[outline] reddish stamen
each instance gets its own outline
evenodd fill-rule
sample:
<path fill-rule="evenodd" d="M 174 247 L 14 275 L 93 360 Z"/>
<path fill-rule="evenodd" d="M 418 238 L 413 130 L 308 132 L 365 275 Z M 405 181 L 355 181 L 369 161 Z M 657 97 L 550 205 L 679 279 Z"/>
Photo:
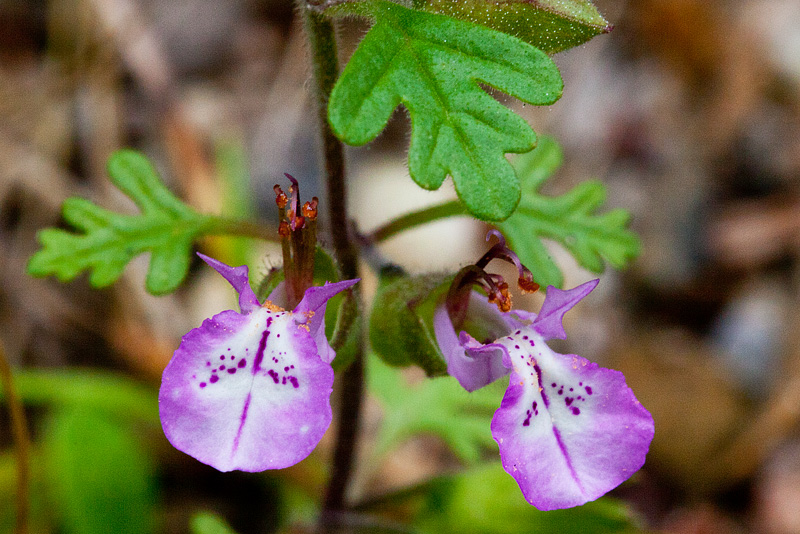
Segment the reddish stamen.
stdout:
<path fill-rule="evenodd" d="M 286 194 L 282 190 L 280 186 L 276 184 L 273 189 L 276 195 L 276 204 L 280 210 L 281 209 L 285 208 L 288 202 L 288 198 Z"/>

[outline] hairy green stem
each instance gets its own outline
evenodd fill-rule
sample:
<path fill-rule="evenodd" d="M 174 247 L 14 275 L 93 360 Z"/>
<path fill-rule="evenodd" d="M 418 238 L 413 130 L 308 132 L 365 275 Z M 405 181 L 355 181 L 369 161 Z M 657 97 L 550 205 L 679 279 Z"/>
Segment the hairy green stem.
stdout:
<path fill-rule="evenodd" d="M 406 214 L 390 221 L 381 226 L 366 236 L 367 240 L 374 243 L 384 241 L 395 235 L 411 228 L 425 224 L 436 220 L 453 216 L 468 215 L 467 211 L 463 204 L 457 200 L 453 200 L 414 212 Z"/>
<path fill-rule="evenodd" d="M 12 429 L 13 440 L 15 445 L 17 459 L 16 463 L 17 475 L 16 510 L 16 534 L 27 534 L 28 528 L 29 495 L 30 475 L 30 438 L 28 433 L 26 420 L 22 404 L 16 392 L 11 368 L 1 344 L 0 345 L 0 382 L 5 393 L 9 407 Z"/>
<path fill-rule="evenodd" d="M 358 253 L 349 231 L 350 225 L 348 216 L 345 180 L 344 147 L 334 134 L 328 121 L 328 101 L 339 72 L 335 32 L 332 23 L 320 14 L 301 3 L 306 29 L 311 47 L 314 83 L 316 93 L 318 118 L 322 136 L 327 190 L 327 202 L 328 224 L 334 251 L 344 279 L 358 278 Z M 360 420 L 361 403 L 364 386 L 364 364 L 363 341 L 358 346 L 353 362 L 336 378 L 340 391 L 340 403 L 338 411 L 338 425 L 330 477 L 323 505 L 322 522 L 327 521 L 346 508 L 346 492 L 351 478 Z"/>

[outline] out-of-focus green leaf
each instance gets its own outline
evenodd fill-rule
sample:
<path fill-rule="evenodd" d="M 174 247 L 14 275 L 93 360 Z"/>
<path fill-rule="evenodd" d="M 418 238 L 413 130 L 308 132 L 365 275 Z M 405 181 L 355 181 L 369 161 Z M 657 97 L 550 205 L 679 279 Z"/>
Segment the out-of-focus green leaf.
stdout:
<path fill-rule="evenodd" d="M 560 97 L 563 85 L 558 69 L 545 53 L 519 39 L 483 26 L 441 15 L 411 9 L 383 0 L 369 0 L 356 5 L 361 13 L 374 19 L 375 23 L 359 45 L 333 89 L 329 105 L 329 119 L 335 133 L 348 144 L 362 145 L 374 139 L 383 129 L 394 110 L 401 104 L 409 110 L 412 128 L 408 160 L 409 172 L 417 184 L 426 189 L 438 189 L 448 174 L 452 176 L 457 193 L 472 215 L 484 220 L 503 220 L 512 213 L 520 198 L 519 181 L 504 154 L 528 152 L 535 145 L 536 135 L 527 123 L 484 91 L 480 84 L 488 85 L 530 104 L 541 105 L 552 104 Z"/>
<path fill-rule="evenodd" d="M 561 287 L 564 280 L 560 270 L 548 253 L 541 239 L 553 239 L 566 248 L 584 268 L 597 273 L 604 271 L 604 259 L 617 269 L 622 268 L 639 254 L 640 244 L 637 236 L 627 228 L 631 215 L 625 210 L 619 209 L 600 214 L 594 213 L 605 201 L 606 191 L 604 185 L 598 181 L 589 181 L 582 183 L 563 195 L 555 197 L 541 195 L 538 190 L 541 185 L 561 163 L 561 150 L 553 139 L 543 136 L 538 147 L 531 152 L 518 157 L 514 164 L 523 183 L 523 197 L 513 215 L 496 226 L 507 238 L 511 247 L 534 275 L 534 280 L 544 287 L 550 285 Z"/>
<path fill-rule="evenodd" d="M 376 442 L 375 455 L 382 455 L 412 436 L 420 434 L 430 434 L 440 437 L 462 461 L 469 463 L 476 462 L 480 457 L 482 450 L 489 448 L 497 449 L 490 432 L 490 421 L 493 413 L 499 406 L 507 380 L 503 379 L 470 394 L 462 388 L 455 379 L 448 376 L 426 380 L 414 385 L 408 385 L 400 371 L 389 366 L 373 356 L 369 360 L 368 377 L 369 391 L 376 396 L 384 407 L 384 417 Z"/>
<path fill-rule="evenodd" d="M 89 409 L 118 417 L 139 420 L 155 425 L 160 425 L 158 410 L 157 391 L 150 387 L 130 380 L 121 376 L 95 370 L 40 370 L 28 369 L 15 371 L 14 377 L 17 393 L 25 404 L 38 405 L 51 405 L 63 407 Z M 0 388 L 0 401 L 3 397 L 3 392 Z"/>
<path fill-rule="evenodd" d="M 428 376 L 440 376 L 446 374 L 447 367 L 434 335 L 432 326 L 434 307 L 439 297 L 446 289 L 453 276 L 436 275 L 408 277 L 400 270 L 394 267 L 385 269 L 381 274 L 379 287 L 373 302 L 369 325 L 370 344 L 375 353 L 385 362 L 394 366 L 406 366 L 415 364 L 423 368 Z"/>
<path fill-rule="evenodd" d="M 216 148 L 216 170 L 221 193 L 221 199 L 222 211 L 226 216 L 246 220 L 252 220 L 256 217 L 255 197 L 252 193 L 247 158 L 243 141 L 237 138 L 232 138 L 218 142 Z M 225 247 L 225 261 L 231 265 L 249 264 L 254 247 L 252 238 L 228 237 L 224 240 L 220 240 L 219 244 Z"/>
<path fill-rule="evenodd" d="M 427 508 L 418 515 L 416 525 L 423 534 L 438 534 L 444 532 L 456 532 L 463 534 L 607 534 L 637 531 L 631 513 L 623 503 L 610 498 L 603 498 L 576 508 L 544 512 L 539 511 L 526 502 L 514 479 L 504 471 L 499 461 L 470 469 L 461 474 L 439 480 L 429 495 Z"/>
<path fill-rule="evenodd" d="M 38 449 L 34 448 L 30 451 L 29 493 L 28 498 L 29 512 L 28 516 L 30 533 L 46 533 L 53 531 L 51 512 L 43 499 L 43 484 L 47 474 L 44 469 Z M 13 533 L 16 522 L 17 472 L 17 455 L 13 452 L 2 452 L 0 456 L 0 533 Z"/>
<path fill-rule="evenodd" d="M 600 14 L 590 0 L 415 0 L 414 7 L 483 25 L 514 36 L 550 54 L 577 46 L 600 34 L 609 32 L 612 28 Z"/>
<path fill-rule="evenodd" d="M 47 470 L 47 486 L 51 504 L 63 527 L 63 532 L 70 534 L 145 534 L 155 531 L 155 490 L 152 460 L 131 430 L 106 415 L 93 410 L 69 407 L 54 412 L 42 441 L 42 452 Z"/>
<path fill-rule="evenodd" d="M 210 512 L 198 512 L 191 518 L 191 528 L 192 534 L 236 534 L 234 530 L 219 516 Z"/>
<path fill-rule="evenodd" d="M 164 294 L 175 290 L 187 274 L 192 241 L 208 230 L 213 223 L 213 218 L 198 213 L 175 197 L 163 184 L 149 161 L 140 153 L 130 150 L 120 150 L 111 156 L 108 166 L 111 181 L 135 202 L 141 211 L 141 215 L 124 215 L 106 210 L 85 199 L 74 197 L 64 201 L 63 212 L 64 219 L 82 233 L 75 233 L 53 228 L 44 229 L 37 234 L 43 248 L 32 256 L 28 265 L 28 272 L 35 276 L 56 275 L 61 282 L 71 280 L 84 270 L 91 270 L 90 283 L 95 287 L 105 287 L 116 281 L 121 275 L 126 265 L 136 256 L 145 252 L 151 252 L 150 264 L 146 279 L 146 289 L 153 294 Z"/>

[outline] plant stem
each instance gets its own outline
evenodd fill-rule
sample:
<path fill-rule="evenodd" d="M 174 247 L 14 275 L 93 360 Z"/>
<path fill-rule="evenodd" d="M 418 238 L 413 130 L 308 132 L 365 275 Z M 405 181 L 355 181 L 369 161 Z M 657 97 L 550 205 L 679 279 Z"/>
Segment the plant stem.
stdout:
<path fill-rule="evenodd" d="M 16 463 L 17 471 L 16 516 L 16 534 L 28 534 L 28 513 L 30 468 L 29 464 L 30 450 L 30 439 L 27 428 L 27 424 L 22 404 L 15 390 L 12 371 L 3 348 L 0 343 L 0 382 L 6 394 L 11 419 L 13 439 L 15 444 L 17 459 Z"/>
<path fill-rule="evenodd" d="M 401 216 L 386 223 L 369 234 L 366 238 L 369 241 L 375 243 L 383 241 L 405 230 L 440 219 L 453 216 L 467 215 L 468 213 L 462 203 L 457 200 L 453 200 Z"/>
<path fill-rule="evenodd" d="M 356 247 L 350 235 L 345 182 L 344 148 L 341 142 L 335 137 L 327 119 L 329 98 L 339 72 L 335 32 L 331 22 L 301 2 L 305 25 L 311 47 L 314 83 L 316 91 L 318 118 L 322 137 L 326 177 L 328 225 L 331 233 L 334 251 L 344 279 L 358 278 L 358 255 Z M 353 362 L 337 379 L 341 394 L 338 416 L 338 426 L 330 478 L 325 497 L 322 514 L 323 521 L 346 508 L 346 492 L 350 482 L 359 426 L 364 377 L 363 343 L 359 343 Z"/>

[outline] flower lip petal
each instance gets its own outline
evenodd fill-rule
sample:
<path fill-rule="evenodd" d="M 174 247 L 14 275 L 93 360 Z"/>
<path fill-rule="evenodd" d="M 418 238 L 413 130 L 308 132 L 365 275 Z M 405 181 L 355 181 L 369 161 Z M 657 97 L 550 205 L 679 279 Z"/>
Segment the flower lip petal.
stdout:
<path fill-rule="evenodd" d="M 627 479 L 643 465 L 654 432 L 653 419 L 627 386 L 621 372 L 601 367 L 579 356 L 557 354 L 546 345 L 542 336 L 530 326 L 497 341 L 506 346 L 514 366 L 507 391 L 492 421 L 492 434 L 499 445 L 503 466 L 518 482 L 527 501 L 541 510 L 550 510 L 577 506 L 598 498 Z"/>
<path fill-rule="evenodd" d="M 546 339 L 566 339 L 566 334 L 562 322 L 564 314 L 590 293 L 599 283 L 599 279 L 595 279 L 569 290 L 561 290 L 553 286 L 548 286 L 544 303 L 540 311 L 536 316 L 531 325 L 536 331 Z"/>
<path fill-rule="evenodd" d="M 248 313 L 261 305 L 249 284 L 249 268 L 245 265 L 234 267 L 229 266 L 222 262 L 198 252 L 197 255 L 205 262 L 214 269 L 230 283 L 239 294 L 239 305 L 242 313 Z"/>
<path fill-rule="evenodd" d="M 176 448 L 221 471 L 239 470 L 252 472 L 289 467 L 304 459 L 316 446 L 329 426 L 332 417 L 329 399 L 333 383 L 333 369 L 319 358 L 314 341 L 305 329 L 297 325 L 288 312 L 277 312 L 261 307 L 248 314 L 226 311 L 204 321 L 203 325 L 187 333 L 164 372 L 159 397 L 160 415 L 165 434 Z"/>

